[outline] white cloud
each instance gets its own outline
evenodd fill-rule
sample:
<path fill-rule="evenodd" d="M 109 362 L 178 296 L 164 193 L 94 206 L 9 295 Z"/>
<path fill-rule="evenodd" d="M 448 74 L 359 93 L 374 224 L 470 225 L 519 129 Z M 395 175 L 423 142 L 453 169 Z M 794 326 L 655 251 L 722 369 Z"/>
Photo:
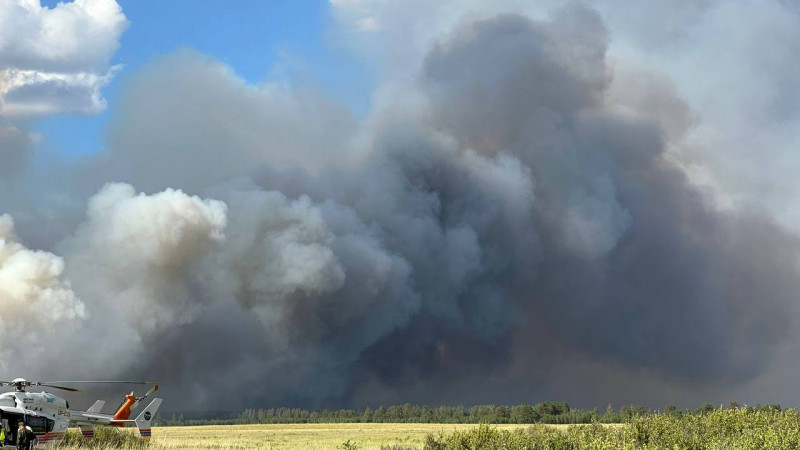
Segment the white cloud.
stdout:
<path fill-rule="evenodd" d="M 84 72 L 68 73 L 38 72 L 40 71 L 9 69 L 0 73 L 0 77 L 4 77 L 0 87 L 1 110 L 3 115 L 13 117 L 45 116 L 65 112 L 75 112 L 89 114 L 100 113 L 107 104 L 100 90 L 109 83 L 121 66 L 114 66 L 104 74 L 97 74 Z"/>
<path fill-rule="evenodd" d="M 0 115 L 7 117 L 24 117 L 48 115 L 66 112 L 95 113 L 104 109 L 105 103 L 99 90 L 110 81 L 117 68 L 109 68 L 110 59 L 119 46 L 119 39 L 128 22 L 116 0 L 77 0 L 50 8 L 42 6 L 39 0 L 7 0 L 0 3 Z"/>

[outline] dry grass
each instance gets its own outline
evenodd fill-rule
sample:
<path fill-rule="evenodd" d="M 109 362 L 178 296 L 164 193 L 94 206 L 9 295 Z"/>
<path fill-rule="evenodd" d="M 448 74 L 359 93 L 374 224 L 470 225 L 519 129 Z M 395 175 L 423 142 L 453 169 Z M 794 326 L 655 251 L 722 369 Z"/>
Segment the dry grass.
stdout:
<path fill-rule="evenodd" d="M 405 424 L 366 424 L 309 424 L 179 427 L 158 428 L 153 431 L 153 443 L 157 448 L 184 449 L 196 448 L 257 449 L 291 450 L 298 449 L 334 449 L 347 440 L 354 442 L 362 449 L 379 449 L 381 445 L 400 445 L 404 447 L 421 447 L 425 436 L 430 433 L 470 428 L 475 425 Z M 519 428 L 515 425 L 506 428 Z"/>
<path fill-rule="evenodd" d="M 408 448 L 413 447 L 421 449 L 426 434 L 474 428 L 475 424 L 384 424 L 360 423 L 358 424 L 297 424 L 275 425 L 242 425 L 183 427 L 157 427 L 153 429 L 150 449 L 156 450 L 167 449 L 260 449 L 293 450 L 297 449 L 322 450 L 335 449 L 349 439 L 362 450 L 380 449 L 381 445 L 391 446 L 398 445 Z M 498 425 L 499 429 L 524 428 L 528 425 Z"/>

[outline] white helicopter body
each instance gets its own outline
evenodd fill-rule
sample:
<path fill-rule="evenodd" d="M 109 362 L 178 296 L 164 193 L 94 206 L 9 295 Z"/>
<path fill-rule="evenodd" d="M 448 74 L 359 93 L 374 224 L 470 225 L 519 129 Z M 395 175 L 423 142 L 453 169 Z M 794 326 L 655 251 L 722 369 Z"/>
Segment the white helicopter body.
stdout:
<path fill-rule="evenodd" d="M 131 411 L 137 407 L 139 402 L 157 389 L 157 384 L 145 397 L 135 398 L 132 393 L 128 395 L 117 413 L 113 415 L 100 413 L 105 401 L 98 401 L 86 411 L 70 409 L 69 404 L 66 400 L 48 392 L 28 392 L 23 389 L 27 386 L 48 385 L 44 383 L 31 383 L 21 378 L 3 384 L 15 386 L 15 391 L 0 394 L 0 426 L 4 429 L 5 441 L 0 443 L 0 449 L 15 448 L 18 426 L 21 421 L 32 430 L 36 438 L 35 446 L 55 446 L 63 440 L 68 427 L 79 427 L 85 438 L 94 438 L 94 426 L 136 427 L 141 437 L 147 438 L 151 437 L 151 423 L 162 401 L 158 398 L 154 399 L 133 419 L 129 418 Z M 78 391 L 76 389 L 56 387 L 60 389 Z"/>

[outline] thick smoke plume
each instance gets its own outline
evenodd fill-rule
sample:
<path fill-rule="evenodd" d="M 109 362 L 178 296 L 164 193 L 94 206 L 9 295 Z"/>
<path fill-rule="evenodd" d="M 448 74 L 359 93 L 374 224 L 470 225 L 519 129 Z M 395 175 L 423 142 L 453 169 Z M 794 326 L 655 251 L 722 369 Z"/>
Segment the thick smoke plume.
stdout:
<path fill-rule="evenodd" d="M 796 341 L 798 237 L 760 209 L 720 208 L 713 195 L 694 183 L 676 149 L 696 119 L 665 77 L 645 71 L 617 76 L 608 57 L 608 32 L 598 12 L 573 4 L 538 22 L 518 13 L 467 19 L 431 45 L 411 78 L 382 90 L 369 117 L 359 122 L 317 89 L 246 85 L 222 65 L 187 50 L 156 61 L 130 81 L 108 135 L 108 151 L 77 170 L 73 196 L 90 195 L 83 219 L 54 249 L 61 257 L 25 249 L 14 239 L 7 215 L 0 222 L 0 303 L 23 313 L 26 319 L 0 325 L 0 339 L 24 333 L 32 346 L 41 343 L 53 322 L 68 348 L 95 348 L 76 357 L 59 346 L 39 346 L 56 364 L 37 368 L 32 358 L 20 366 L 34 376 L 139 376 L 159 379 L 173 411 L 283 405 L 314 406 L 367 405 L 390 402 L 451 403 L 536 401 L 553 397 L 581 404 L 690 402 L 700 392 L 717 401 L 759 380 Z"/>
<path fill-rule="evenodd" d="M 7 371 L 12 367 L 12 362 L 24 358 L 35 358 L 40 356 L 50 343 L 44 336 L 49 333 L 53 324 L 60 324 L 61 329 L 52 331 L 57 335 L 78 329 L 87 316 L 84 304 L 78 299 L 67 281 L 63 280 L 64 260 L 51 253 L 30 250 L 20 243 L 15 235 L 13 220 L 7 215 L 0 215 L 0 308 L 3 312 L 3 320 L 0 324 L 0 340 L 4 347 L 4 356 L 0 362 L 0 370 Z"/>

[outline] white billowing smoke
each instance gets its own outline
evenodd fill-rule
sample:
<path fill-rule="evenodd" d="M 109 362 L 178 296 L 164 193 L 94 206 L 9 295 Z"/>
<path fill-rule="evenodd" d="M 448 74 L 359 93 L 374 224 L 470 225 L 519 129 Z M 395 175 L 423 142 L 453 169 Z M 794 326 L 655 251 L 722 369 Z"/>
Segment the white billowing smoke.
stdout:
<path fill-rule="evenodd" d="M 261 353 L 257 364 L 300 367 L 291 379 L 318 377 L 323 367 L 339 371 L 357 359 L 359 353 L 380 338 L 407 323 L 420 306 L 419 296 L 410 287 L 411 267 L 405 259 L 385 249 L 376 230 L 361 221 L 352 209 L 332 201 L 319 203 L 306 196 L 291 201 L 284 194 L 250 185 L 242 187 L 223 186 L 215 190 L 226 202 L 204 199 L 171 189 L 150 195 L 136 193 L 132 186 L 118 183 L 107 185 L 90 199 L 85 220 L 74 235 L 59 246 L 67 261 L 69 275 L 94 318 L 64 344 L 76 348 L 91 347 L 96 350 L 68 357 L 57 348 L 51 348 L 50 357 L 75 376 L 90 376 L 80 370 L 100 368 L 111 376 L 148 363 L 166 367 L 164 350 L 211 319 L 224 329 L 209 331 L 193 343 L 204 350 L 191 355 L 217 363 L 228 358 L 231 369 L 241 365 L 238 350 L 220 348 L 220 333 L 233 337 L 244 334 Z M 343 374 L 337 373 L 331 387 L 316 387 L 322 392 L 344 388 Z M 246 318 L 251 330 L 241 324 L 229 328 L 231 318 Z M 190 373 L 200 382 L 207 374 Z"/>
<path fill-rule="evenodd" d="M 80 327 L 87 314 L 84 304 L 79 300 L 71 288 L 70 283 L 63 278 L 64 266 L 63 259 L 51 253 L 31 250 L 19 243 L 14 233 L 13 219 L 7 215 L 0 215 L 0 309 L 2 316 L 0 323 L 0 340 L 3 344 L 3 356 L 0 360 L 0 368 L 5 374 L 11 367 L 11 363 L 23 359 L 27 360 L 40 354 L 46 345 L 51 343 L 53 337 L 65 332 L 70 332 Z"/>
<path fill-rule="evenodd" d="M 133 187 L 123 184 L 109 184 L 90 200 L 85 222 L 65 245 L 70 274 L 89 305 L 114 310 L 123 320 L 130 317 L 138 331 L 149 334 L 161 331 L 174 324 L 189 320 L 194 312 L 191 288 L 187 283 L 176 283 L 176 279 L 186 277 L 190 268 L 215 245 L 223 240 L 226 223 L 226 208 L 222 202 L 211 200 L 205 200 L 170 189 L 151 196 L 135 193 Z M 107 298 L 110 293 L 116 298 Z"/>
<path fill-rule="evenodd" d="M 253 299 L 243 305 L 254 310 L 267 329 L 276 331 L 274 337 L 281 340 L 283 336 L 279 321 L 300 297 L 321 297 L 341 289 L 345 282 L 345 269 L 330 247 L 335 237 L 325 224 L 320 211 L 307 197 L 292 202 L 279 192 L 251 192 L 234 194 L 230 237 L 224 250 L 214 259 L 213 264 L 208 270 L 209 275 L 214 281 L 208 288 L 225 295 L 243 299 L 257 292 Z"/>
<path fill-rule="evenodd" d="M 130 185 L 110 183 L 90 199 L 85 221 L 59 248 L 67 261 L 67 272 L 77 291 L 92 313 L 93 321 L 82 332 L 72 337 L 75 348 L 92 347 L 95 351 L 82 353 L 78 358 L 95 367 L 120 367 L 148 349 L 142 348 L 142 341 L 158 333 L 163 333 L 178 324 L 190 321 L 198 312 L 199 305 L 195 300 L 190 270 L 211 248 L 223 241 L 226 222 L 225 205 L 218 201 L 201 199 L 176 190 L 167 190 L 151 196 L 136 193 Z"/>

